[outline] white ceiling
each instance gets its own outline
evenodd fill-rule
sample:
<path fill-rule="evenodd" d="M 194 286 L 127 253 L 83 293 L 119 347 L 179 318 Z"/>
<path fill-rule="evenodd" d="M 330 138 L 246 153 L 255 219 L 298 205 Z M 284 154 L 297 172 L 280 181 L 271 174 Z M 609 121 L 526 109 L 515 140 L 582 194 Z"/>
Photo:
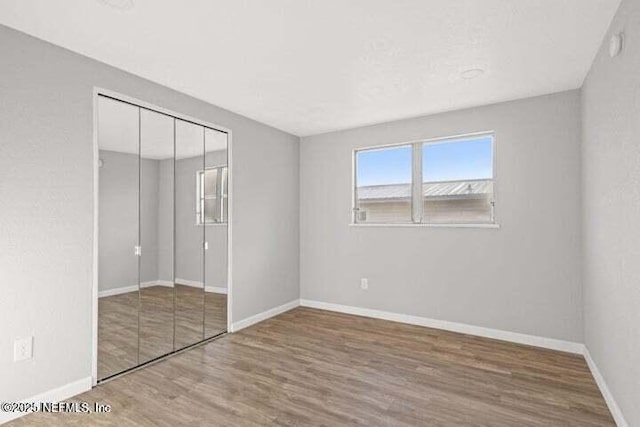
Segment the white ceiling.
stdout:
<path fill-rule="evenodd" d="M 234 0 L 196 0 L 186 1 L 132 0 L 133 7 L 124 11 L 104 5 L 109 2 L 126 3 L 130 0 L 3 0 L 0 4 L 1 23 L 236 112 L 300 136 L 566 90 L 580 87 L 620 0 Z M 469 81 L 461 77 L 463 70 L 484 68 L 485 74 Z"/>
<path fill-rule="evenodd" d="M 143 158 L 160 160 L 174 157 L 173 118 L 169 116 L 144 109 L 140 109 L 140 119 L 138 115 L 138 108 L 128 104 L 106 98 L 100 97 L 98 101 L 98 143 L 99 149 L 132 154 L 138 154 L 138 147 Z M 203 131 L 204 133 L 204 146 L 207 152 L 227 149 L 227 134 L 222 132 L 183 121 L 178 119 L 176 123 L 175 147 L 177 159 L 201 156 L 203 152 Z"/>

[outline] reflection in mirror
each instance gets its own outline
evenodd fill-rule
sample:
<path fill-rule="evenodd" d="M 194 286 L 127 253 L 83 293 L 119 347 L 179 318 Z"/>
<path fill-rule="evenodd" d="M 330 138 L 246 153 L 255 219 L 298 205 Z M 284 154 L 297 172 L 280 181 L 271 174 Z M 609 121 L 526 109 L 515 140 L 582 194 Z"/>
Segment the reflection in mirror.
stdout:
<path fill-rule="evenodd" d="M 171 352 L 174 348 L 173 309 L 174 300 L 173 277 L 173 187 L 174 151 L 173 118 L 142 108 L 140 120 L 140 238 L 141 244 L 140 267 L 140 296 L 139 363 L 143 363 Z"/>
<path fill-rule="evenodd" d="M 227 239 L 228 187 L 227 134 L 222 132 L 207 128 L 205 132 L 205 169 L 198 172 L 202 183 L 200 196 L 201 220 L 205 234 L 205 337 L 212 337 L 227 330 Z"/>
<path fill-rule="evenodd" d="M 99 189 L 98 257 L 98 379 L 102 379 L 138 365 L 138 257 L 134 254 L 138 244 L 139 138 L 138 107 L 100 96 L 98 102 Z"/>
<path fill-rule="evenodd" d="M 227 327 L 227 226 L 229 209 L 227 155 L 227 134 L 141 107 L 100 95 L 98 99 L 99 190 L 98 317 L 98 379 L 101 380 L 226 331 Z"/>
<path fill-rule="evenodd" d="M 201 218 L 198 191 L 199 187 L 198 172 L 204 168 L 204 127 L 176 119 L 175 195 L 175 349 L 188 346 L 204 339 L 204 231 L 200 224 Z"/>

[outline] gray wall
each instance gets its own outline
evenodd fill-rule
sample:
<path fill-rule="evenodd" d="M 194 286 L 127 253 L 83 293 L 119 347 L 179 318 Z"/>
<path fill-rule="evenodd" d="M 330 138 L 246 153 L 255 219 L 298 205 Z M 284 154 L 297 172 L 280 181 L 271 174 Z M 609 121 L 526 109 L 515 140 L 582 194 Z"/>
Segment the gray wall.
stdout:
<path fill-rule="evenodd" d="M 206 286 L 227 287 L 227 272 L 226 268 L 227 262 L 227 225 L 209 225 L 205 227 L 205 239 L 208 243 L 209 247 L 205 254 L 205 273 L 206 277 L 205 281 Z M 206 153 L 205 158 L 206 167 L 212 167 L 227 164 L 226 151 L 211 151 Z M 195 205 L 191 202 L 191 206 L 194 211 L 192 218 L 195 218 Z M 192 176 L 195 176 L 197 170 L 192 172 Z M 192 219 L 191 224 L 192 227 L 195 221 Z M 195 190 L 195 184 L 190 187 Z"/>
<path fill-rule="evenodd" d="M 202 241 L 206 240 L 209 244 L 209 248 L 206 252 L 206 278 L 205 282 L 207 286 L 226 287 L 227 277 L 227 225 L 212 225 L 204 227 L 196 224 L 196 173 L 203 169 L 203 157 L 197 157 L 176 160 L 176 278 L 191 281 L 202 282 Z M 207 152 L 206 157 L 207 167 L 222 165 L 227 163 L 225 151 Z"/>
<path fill-rule="evenodd" d="M 31 396 L 91 375 L 92 321 L 93 182 L 93 119 L 92 92 L 94 86 L 104 87 L 163 107 L 233 129 L 233 296 L 232 317 L 237 321 L 299 297 L 299 166 L 299 145 L 296 137 L 7 28 L 0 26 L 0 139 L 0 296 L 0 400 L 11 401 Z M 14 338 L 35 335 L 33 360 L 13 363 Z"/>
<path fill-rule="evenodd" d="M 173 160 L 142 159 L 140 203 L 140 224 L 138 224 L 138 155 L 100 150 L 100 158 L 105 162 L 100 170 L 99 214 L 99 291 L 138 285 L 138 273 L 137 258 L 133 257 L 133 248 L 136 243 L 139 225 L 143 252 L 140 262 L 140 282 L 147 282 L 159 280 L 173 281 L 173 254 Z M 227 288 L 227 225 L 219 225 L 203 227 L 196 224 L 196 175 L 203 167 L 203 157 L 176 160 L 176 198 L 178 202 L 176 228 L 176 278 L 202 283 L 202 242 L 205 237 L 210 246 L 206 254 L 206 285 Z M 207 152 L 207 167 L 227 164 L 226 151 Z"/>
<path fill-rule="evenodd" d="M 158 250 L 159 176 L 158 161 L 143 158 L 140 173 L 140 225 L 138 218 L 138 155 L 100 150 L 100 157 L 104 162 L 103 167 L 99 169 L 99 249 L 99 290 L 102 291 L 130 286 L 138 286 L 138 273 L 137 258 L 133 255 L 139 230 L 144 253 L 140 265 L 140 281 L 145 282 L 158 280 Z"/>
<path fill-rule="evenodd" d="M 583 87 L 583 234 L 585 343 L 630 426 L 640 426 L 640 305 L 640 40 L 640 1 L 623 0 Z M 621 56 L 611 59 L 608 54 L 608 43 L 611 35 L 621 31 L 625 32 L 625 48 Z"/>
<path fill-rule="evenodd" d="M 140 170 L 140 243 L 143 249 L 142 257 L 140 259 L 140 282 L 146 282 L 158 280 L 158 227 L 159 203 L 159 175 L 158 161 L 151 159 L 141 159 Z M 129 246 L 129 254 L 131 254 Z"/>
<path fill-rule="evenodd" d="M 582 342 L 580 263 L 580 98 L 578 90 L 558 94 L 303 138 L 301 144 L 301 298 L 420 316 L 540 336 Z M 402 227 L 350 227 L 351 199 L 352 150 L 356 148 L 494 129 L 497 149 L 496 217 L 501 229 Z M 369 278 L 369 290 L 360 290 L 360 277 Z"/>
<path fill-rule="evenodd" d="M 174 167 L 174 159 L 158 160 L 158 202 L 159 206 L 158 215 L 158 243 L 157 256 L 158 280 L 171 281 L 174 277 L 173 271 L 174 267 L 173 259 L 174 253 Z"/>
<path fill-rule="evenodd" d="M 99 169 L 99 203 L 101 207 L 99 211 L 99 246 L 98 250 L 99 258 L 99 290 L 104 291 L 122 287 L 137 286 L 138 282 L 138 259 L 132 256 L 134 247 L 137 243 L 138 229 L 138 156 L 110 151 L 100 150 L 100 157 L 104 162 L 103 167 Z M 123 251 L 127 247 L 130 251 Z"/>

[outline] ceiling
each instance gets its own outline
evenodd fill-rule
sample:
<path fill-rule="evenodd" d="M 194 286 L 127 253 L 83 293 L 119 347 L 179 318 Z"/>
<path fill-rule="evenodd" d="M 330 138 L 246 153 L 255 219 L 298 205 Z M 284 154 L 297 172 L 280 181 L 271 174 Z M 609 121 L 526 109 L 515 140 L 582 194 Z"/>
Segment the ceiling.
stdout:
<path fill-rule="evenodd" d="M 620 0 L 234 0 L 192 0 L 187 2 L 148 0 L 3 0 L 0 4 L 1 23 L 230 110 L 300 136 L 573 89 L 581 86 Z M 474 74 L 473 69 L 482 69 L 485 73 L 473 79 L 464 79 Z M 125 4 L 125 9 L 112 7 L 107 4 Z"/>
<path fill-rule="evenodd" d="M 140 109 L 140 117 L 138 117 L 138 107 L 103 97 L 98 98 L 98 149 L 138 155 L 138 149 L 142 158 L 160 160 L 174 158 L 174 149 L 173 118 L 169 116 L 144 109 Z M 179 159 L 202 156 L 204 146 L 207 152 L 227 149 L 227 134 L 177 119 L 176 123 L 175 144 L 175 157 Z"/>

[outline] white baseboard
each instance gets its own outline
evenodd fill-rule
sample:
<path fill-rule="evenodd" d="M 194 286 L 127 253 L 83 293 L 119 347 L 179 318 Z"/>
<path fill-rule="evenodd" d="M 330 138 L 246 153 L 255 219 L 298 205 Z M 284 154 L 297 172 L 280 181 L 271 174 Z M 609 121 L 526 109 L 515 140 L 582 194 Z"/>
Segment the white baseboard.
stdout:
<path fill-rule="evenodd" d="M 175 283 L 177 284 L 194 287 L 202 288 L 203 284 L 202 282 L 198 281 L 187 280 L 187 279 L 176 278 Z M 224 286 L 216 286 L 207 285 L 205 288 L 205 292 L 209 292 L 221 294 L 227 294 L 227 288 Z"/>
<path fill-rule="evenodd" d="M 237 332 L 243 329 L 260 322 L 290 310 L 299 306 L 300 304 L 300 300 L 296 299 L 282 305 L 265 311 L 244 319 L 236 322 L 232 323 L 230 328 L 230 332 Z"/>
<path fill-rule="evenodd" d="M 164 280 L 157 280 L 153 281 L 141 282 L 140 285 L 141 288 L 144 288 L 156 286 L 173 287 L 173 283 L 170 281 Z"/>
<path fill-rule="evenodd" d="M 617 404 L 597 366 L 591 356 L 587 348 L 585 346 L 584 353 L 584 357 L 589 368 L 613 417 L 618 427 L 628 427 L 628 424 L 625 419 L 620 408 Z"/>
<path fill-rule="evenodd" d="M 138 286 L 132 285 L 133 286 L 128 286 L 99 291 L 98 298 L 109 296 L 117 295 L 132 292 L 138 291 Z M 140 283 L 140 288 L 145 288 L 155 286 L 159 286 L 172 287 L 172 281 L 160 280 L 156 280 L 154 281 L 148 281 Z"/>
<path fill-rule="evenodd" d="M 138 286 L 134 285 L 132 286 L 128 286 L 99 291 L 99 298 L 138 291 Z M 155 286 L 160 286 L 171 287 L 174 282 L 163 280 L 158 280 L 154 281 L 140 282 L 140 288 L 145 288 Z M 227 288 L 223 286 L 205 286 L 205 292 L 209 292 L 223 294 L 227 294 Z M 183 279 L 176 278 L 176 283 L 183 285 L 197 287 L 202 287 L 202 282 L 191 281 Z"/>
<path fill-rule="evenodd" d="M 227 294 L 228 292 L 226 287 L 212 286 L 206 286 L 205 288 L 205 292 L 215 293 L 220 294 Z"/>
<path fill-rule="evenodd" d="M 45 392 L 20 401 L 26 403 L 33 402 L 57 402 L 65 400 L 91 389 L 92 387 L 92 380 L 90 376 L 82 379 Z M 0 412 L 0 424 L 5 423 L 28 414 L 30 412 Z"/>
<path fill-rule="evenodd" d="M 136 285 L 131 285 L 133 286 L 128 286 L 104 290 L 98 292 L 98 297 L 100 298 L 117 295 L 132 292 L 134 292 L 138 290 L 138 286 Z"/>
<path fill-rule="evenodd" d="M 189 286 L 194 287 L 200 287 L 200 289 L 203 285 L 203 282 L 190 280 L 179 278 L 175 278 L 175 283 L 181 285 Z"/>
<path fill-rule="evenodd" d="M 422 317 L 344 305 L 301 299 L 299 304 L 302 306 L 355 315 L 427 327 L 483 337 L 539 347 L 577 354 L 583 354 L 584 345 L 579 343 L 512 332 L 471 325 Z"/>

